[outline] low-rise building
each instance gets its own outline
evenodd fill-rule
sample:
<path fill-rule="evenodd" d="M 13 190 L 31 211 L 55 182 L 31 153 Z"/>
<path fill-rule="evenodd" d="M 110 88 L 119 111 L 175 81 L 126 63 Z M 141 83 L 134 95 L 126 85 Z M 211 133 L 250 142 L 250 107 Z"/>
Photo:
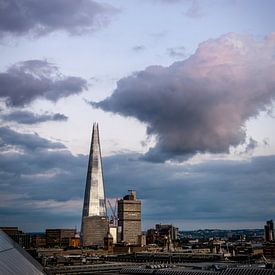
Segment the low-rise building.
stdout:
<path fill-rule="evenodd" d="M 76 230 L 74 229 L 46 229 L 46 246 L 49 247 L 63 247 L 70 246 L 71 242 L 71 238 L 72 240 L 74 238 L 76 234 Z"/>

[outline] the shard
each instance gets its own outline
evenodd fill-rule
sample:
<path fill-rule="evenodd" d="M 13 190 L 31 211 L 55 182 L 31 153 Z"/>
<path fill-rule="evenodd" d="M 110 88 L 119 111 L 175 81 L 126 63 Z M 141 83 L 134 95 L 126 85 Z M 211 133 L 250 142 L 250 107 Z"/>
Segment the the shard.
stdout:
<path fill-rule="evenodd" d="M 105 197 L 102 164 L 99 136 L 98 124 L 94 122 L 93 128 L 91 144 L 89 158 L 87 174 L 86 180 L 86 184 L 83 208 L 82 219 L 81 233 L 82 241 L 82 246 L 102 246 L 104 243 L 104 238 L 108 231 L 108 223 Z"/>

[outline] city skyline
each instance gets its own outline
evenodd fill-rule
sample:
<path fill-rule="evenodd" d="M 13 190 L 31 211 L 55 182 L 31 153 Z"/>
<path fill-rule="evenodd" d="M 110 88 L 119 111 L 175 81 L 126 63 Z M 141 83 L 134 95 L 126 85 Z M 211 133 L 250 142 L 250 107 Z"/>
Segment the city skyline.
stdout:
<path fill-rule="evenodd" d="M 274 1 L 190 0 L 116 0 L 92 1 L 57 0 L 52 3 L 33 1 L 0 0 L 0 49 L 1 53 L 0 78 L 0 226 L 18 226 L 25 231 L 39 231 L 45 228 L 80 228 L 90 141 L 90 133 L 93 122 L 99 122 L 106 197 L 111 201 L 121 198 L 128 189 L 136 190 L 142 202 L 142 228 L 147 229 L 159 223 L 171 223 L 181 229 L 218 228 L 234 229 L 241 228 L 262 228 L 266 220 L 275 219 L 275 138 L 274 134 L 275 62 Z"/>

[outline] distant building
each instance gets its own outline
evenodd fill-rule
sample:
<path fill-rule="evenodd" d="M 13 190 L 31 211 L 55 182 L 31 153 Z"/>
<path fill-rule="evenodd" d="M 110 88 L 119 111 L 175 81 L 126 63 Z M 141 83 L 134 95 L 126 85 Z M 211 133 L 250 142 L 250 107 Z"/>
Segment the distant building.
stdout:
<path fill-rule="evenodd" d="M 117 242 L 117 234 L 118 234 L 117 230 L 117 226 L 112 224 L 110 224 L 109 227 L 109 233 L 112 235 L 113 239 L 113 243 L 116 244 Z"/>
<path fill-rule="evenodd" d="M 11 238 L 22 247 L 25 248 L 30 248 L 31 244 L 31 239 L 30 235 L 25 233 L 22 231 L 17 228 L 19 227 L 0 227 L 1 230 L 3 231 Z"/>
<path fill-rule="evenodd" d="M 138 243 L 140 247 L 142 247 L 146 246 L 146 235 L 142 234 L 138 236 Z"/>
<path fill-rule="evenodd" d="M 81 238 L 82 246 L 104 246 L 104 238 L 108 231 L 108 224 L 109 226 L 107 215 L 105 197 L 103 177 L 102 167 L 101 152 L 99 139 L 99 135 L 98 124 L 94 123 L 93 128 L 92 137 L 90 150 L 85 192 L 83 207 L 82 217 L 81 234 Z"/>
<path fill-rule="evenodd" d="M 268 243 L 264 243 L 263 249 L 263 253 L 266 258 L 271 259 L 275 259 L 275 243 L 273 242 L 266 242 Z"/>
<path fill-rule="evenodd" d="M 124 196 L 124 198 L 118 201 L 118 226 L 120 237 L 120 241 L 128 244 L 132 244 L 139 245 L 139 235 L 141 235 L 141 201 L 137 199 L 135 191 L 129 190 L 130 191 L 129 195 Z"/>
<path fill-rule="evenodd" d="M 157 232 L 155 228 L 150 228 L 152 229 L 148 229 L 146 235 L 146 244 L 155 244 L 157 239 Z"/>
<path fill-rule="evenodd" d="M 265 227 L 264 225 L 264 238 L 266 242 L 273 241 L 274 241 L 274 227 L 273 220 L 269 220 L 266 223 Z"/>
<path fill-rule="evenodd" d="M 66 247 L 71 245 L 71 241 L 74 237 L 75 239 L 76 231 L 75 229 L 74 229 L 46 229 L 46 246 L 49 247 Z"/>
<path fill-rule="evenodd" d="M 31 246 L 35 248 L 45 248 L 47 246 L 46 243 L 46 236 L 44 235 L 32 235 L 31 238 Z"/>
<path fill-rule="evenodd" d="M 104 249 L 108 251 L 109 252 L 113 252 L 113 236 L 108 232 L 106 236 L 104 238 Z"/>
<path fill-rule="evenodd" d="M 74 234 L 76 235 L 72 238 L 71 239 L 70 243 L 70 247 L 79 248 L 80 246 L 80 238 L 79 234 Z"/>
<path fill-rule="evenodd" d="M 178 228 L 173 226 L 172 224 L 156 224 L 156 231 L 158 232 L 159 236 L 163 237 L 166 236 L 170 236 L 171 240 L 172 241 L 176 241 L 178 238 Z"/>
<path fill-rule="evenodd" d="M 147 244 L 151 244 L 155 243 L 161 246 L 164 246 L 167 240 L 171 240 L 169 241 L 174 242 L 178 239 L 178 228 L 174 226 L 171 224 L 156 224 L 155 227 L 155 229 L 149 229 L 146 234 Z"/>

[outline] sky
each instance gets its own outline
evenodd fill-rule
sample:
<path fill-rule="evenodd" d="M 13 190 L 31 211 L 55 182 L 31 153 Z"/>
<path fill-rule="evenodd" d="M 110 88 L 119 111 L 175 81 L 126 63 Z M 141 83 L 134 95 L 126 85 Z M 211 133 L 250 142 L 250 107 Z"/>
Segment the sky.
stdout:
<path fill-rule="evenodd" d="M 136 190 L 138 198 L 142 200 L 142 227 L 145 231 L 158 223 L 171 223 L 183 230 L 211 228 L 229 229 L 262 228 L 267 219 L 275 219 L 275 113 L 274 109 L 275 89 L 275 0 L 129 0 L 57 0 L 53 1 L 33 0 L 0 0 L 0 226 L 18 226 L 25 231 L 42 231 L 46 228 L 80 228 L 89 148 L 93 122 L 99 123 L 106 197 L 112 203 L 132 189 Z"/>

